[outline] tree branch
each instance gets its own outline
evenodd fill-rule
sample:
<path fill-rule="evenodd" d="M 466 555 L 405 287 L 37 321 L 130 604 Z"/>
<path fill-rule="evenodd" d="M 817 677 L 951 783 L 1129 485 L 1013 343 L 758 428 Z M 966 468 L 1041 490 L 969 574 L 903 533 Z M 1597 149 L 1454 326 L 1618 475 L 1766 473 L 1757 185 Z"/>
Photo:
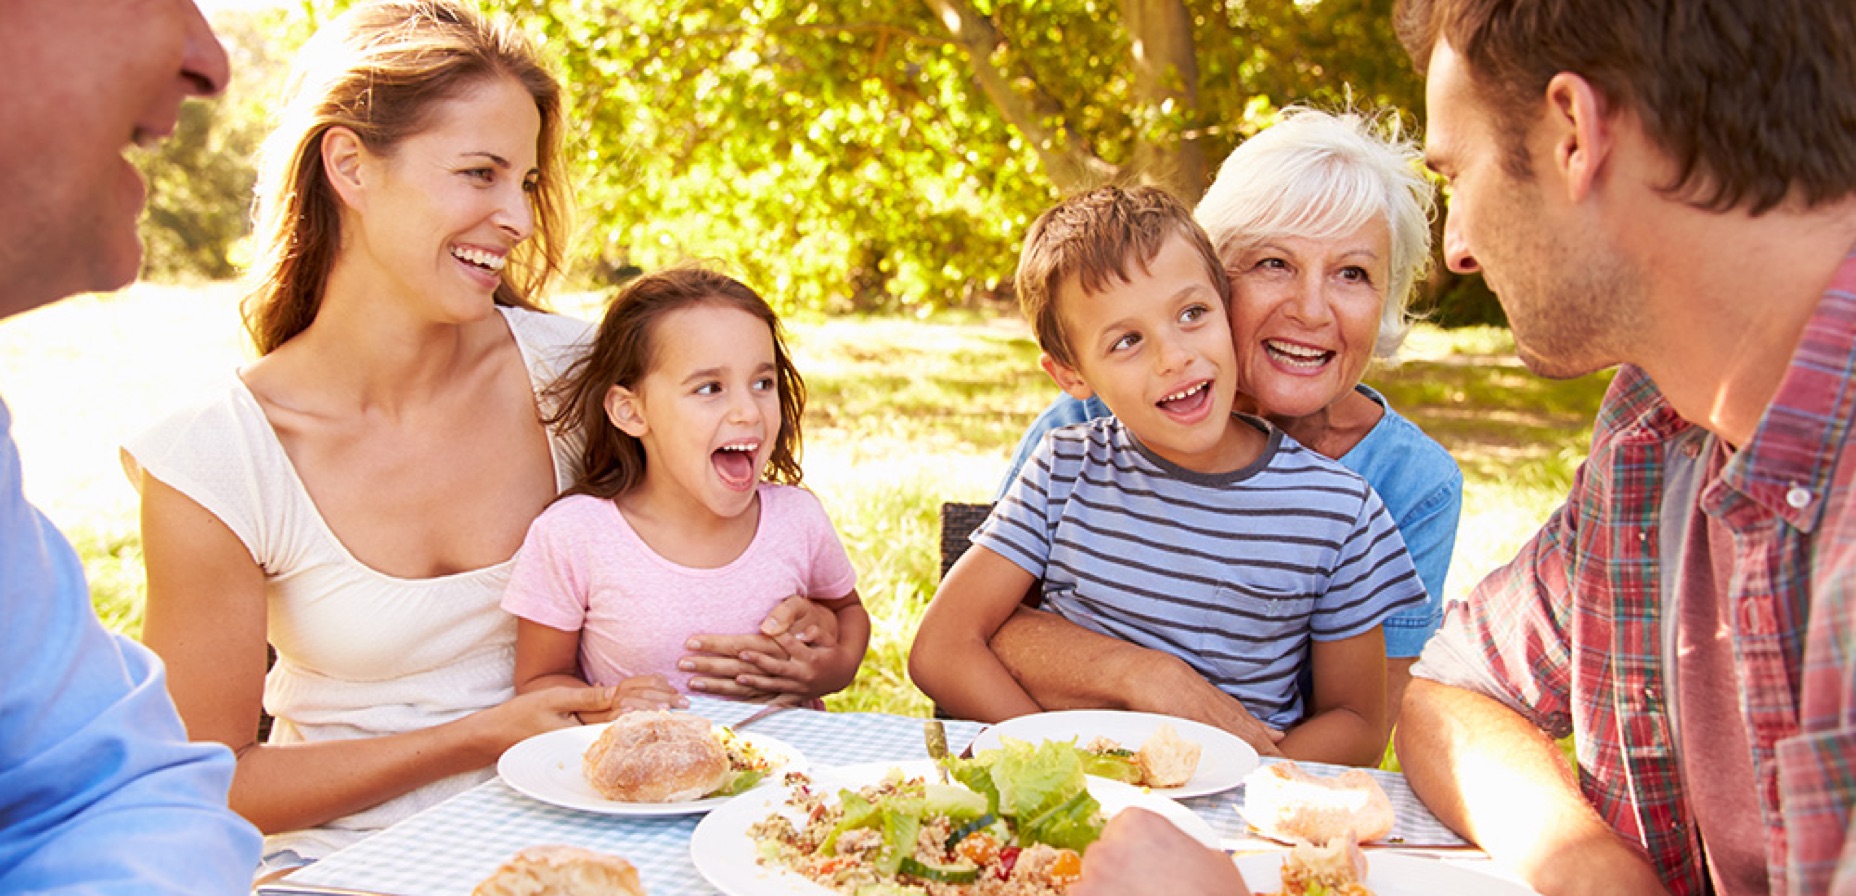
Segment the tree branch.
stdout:
<path fill-rule="evenodd" d="M 1113 178 L 1119 169 L 1095 155 L 1068 123 L 1061 105 L 1028 75 L 1001 66 L 997 60 L 1005 42 L 989 18 L 979 13 L 965 0 L 923 0 L 952 34 L 954 42 L 965 51 L 980 87 L 1007 121 L 1027 138 L 1052 182 L 1065 194 L 1090 187 Z"/>

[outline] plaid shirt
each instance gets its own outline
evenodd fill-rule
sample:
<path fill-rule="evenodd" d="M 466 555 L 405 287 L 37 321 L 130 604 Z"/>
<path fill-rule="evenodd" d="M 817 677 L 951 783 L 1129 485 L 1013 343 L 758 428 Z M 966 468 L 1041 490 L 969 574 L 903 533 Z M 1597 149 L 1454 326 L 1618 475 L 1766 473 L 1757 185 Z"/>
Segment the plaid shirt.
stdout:
<path fill-rule="evenodd" d="M 1455 603 L 1416 674 L 1481 691 L 1515 709 L 1555 738 L 1575 735 L 1580 788 L 1612 828 L 1640 843 L 1670 889 L 1679 896 L 1707 892 L 1707 876 L 1675 749 L 1664 641 L 1659 528 L 1667 451 L 1692 424 L 1680 419 L 1642 370 L 1626 367 L 1616 377 L 1599 412 L 1590 456 L 1579 471 L 1570 496 L 1512 562 L 1481 583 L 1466 603 Z M 1703 510 L 1731 529 L 1736 550 L 1728 596 L 1736 661 L 1747 688 L 1740 698 L 1753 753 L 1773 894 L 1856 894 L 1856 838 L 1851 831 L 1852 802 L 1856 802 L 1856 516 L 1856 448 L 1849 437 L 1856 410 L 1856 252 L 1846 258 L 1809 321 L 1783 380 L 1753 437 L 1699 493 Z"/>

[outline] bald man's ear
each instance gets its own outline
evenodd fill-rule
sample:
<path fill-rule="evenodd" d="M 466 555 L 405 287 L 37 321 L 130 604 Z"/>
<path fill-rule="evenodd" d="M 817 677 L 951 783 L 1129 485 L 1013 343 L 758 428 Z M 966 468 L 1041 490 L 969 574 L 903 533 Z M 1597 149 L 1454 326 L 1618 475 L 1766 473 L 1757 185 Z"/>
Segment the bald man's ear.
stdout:
<path fill-rule="evenodd" d="M 1545 93 L 1548 110 L 1546 125 L 1552 138 L 1552 164 L 1566 187 L 1568 199 L 1574 203 L 1587 198 L 1598 182 L 1603 168 L 1613 148 L 1615 133 L 1608 115 L 1612 107 L 1593 84 L 1580 75 L 1562 71 L 1550 80 Z"/>

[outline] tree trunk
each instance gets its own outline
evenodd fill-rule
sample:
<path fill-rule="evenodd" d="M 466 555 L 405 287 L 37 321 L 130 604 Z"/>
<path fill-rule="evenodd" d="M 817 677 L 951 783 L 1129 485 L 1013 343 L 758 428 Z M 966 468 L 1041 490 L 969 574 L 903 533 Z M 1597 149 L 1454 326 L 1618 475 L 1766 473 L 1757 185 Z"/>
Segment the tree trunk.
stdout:
<path fill-rule="evenodd" d="M 1134 74 L 1135 114 L 1140 133 L 1133 159 L 1133 170 L 1142 181 L 1163 187 L 1190 205 L 1196 203 L 1208 186 L 1205 152 L 1197 133 L 1201 120 L 1198 95 L 1198 76 L 1191 15 L 1181 0 L 1121 0 L 1123 25 L 1128 34 Z"/>
<path fill-rule="evenodd" d="M 1014 69 L 1010 53 L 990 19 L 976 10 L 965 0 L 924 0 L 969 58 L 975 79 L 1003 117 L 1029 141 L 1052 183 L 1065 195 L 1099 185 L 1115 177 L 1118 168 L 1096 156 L 1082 136 L 1068 123 L 1061 104 L 1031 78 Z"/>

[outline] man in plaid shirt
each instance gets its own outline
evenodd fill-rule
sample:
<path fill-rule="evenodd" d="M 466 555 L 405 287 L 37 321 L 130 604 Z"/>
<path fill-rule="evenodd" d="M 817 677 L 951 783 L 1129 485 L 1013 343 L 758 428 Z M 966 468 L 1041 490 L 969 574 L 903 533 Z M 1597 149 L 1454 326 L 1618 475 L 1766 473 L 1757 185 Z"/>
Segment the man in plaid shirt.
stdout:
<path fill-rule="evenodd" d="M 1506 309 L 1522 360 L 1543 376 L 1571 377 L 1622 364 L 1598 416 L 1592 449 L 1568 498 L 1514 560 L 1452 608 L 1414 673 L 1396 743 L 1411 784 L 1434 811 L 1544 893 L 1856 893 L 1856 845 L 1849 818 L 1856 793 L 1856 520 L 1856 162 L 1856 16 L 1847 0 L 1644 0 L 1406 0 L 1399 8 L 1401 38 L 1427 76 L 1427 162 L 1453 185 L 1444 252 L 1453 271 L 1483 273 Z M 1551 739 L 1570 735 L 1577 750 L 1575 775 Z"/>
<path fill-rule="evenodd" d="M 1516 558 L 1452 608 L 1414 671 L 1395 741 L 1405 773 L 1429 808 L 1545 894 L 1856 894 L 1856 606 L 1856 228 L 1856 10 L 1835 0 L 1400 0 L 1400 36 L 1428 78 L 1426 161 L 1452 184 L 1444 254 L 1453 271 L 1482 272 L 1503 303 L 1523 361 L 1544 376 L 1569 377 L 1619 365 L 1572 493 Z M 1089 852 L 1075 894 L 1239 892 L 1229 864 L 1138 811 L 1120 813 Z M 1575 774 L 1552 739 L 1570 735 L 1577 750 Z"/>

